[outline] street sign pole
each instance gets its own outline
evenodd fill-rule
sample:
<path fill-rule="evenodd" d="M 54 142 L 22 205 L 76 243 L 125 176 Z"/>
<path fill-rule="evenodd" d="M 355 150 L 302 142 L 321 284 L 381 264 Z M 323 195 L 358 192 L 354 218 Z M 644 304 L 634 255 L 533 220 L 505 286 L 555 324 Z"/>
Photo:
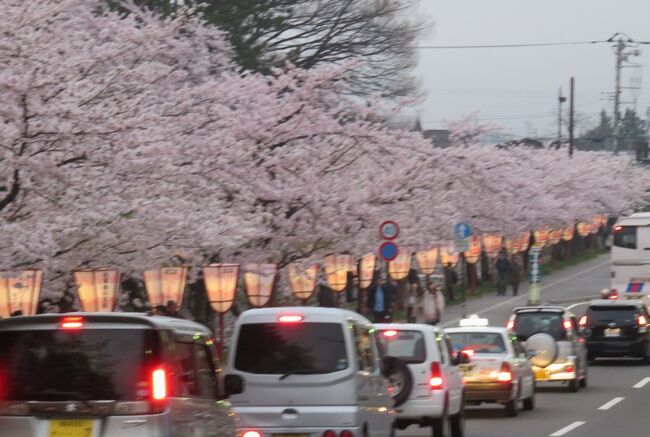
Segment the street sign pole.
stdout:
<path fill-rule="evenodd" d="M 540 301 L 540 284 L 542 275 L 541 266 L 541 247 L 536 245 L 529 250 L 529 277 L 530 285 L 528 305 L 539 305 Z"/>

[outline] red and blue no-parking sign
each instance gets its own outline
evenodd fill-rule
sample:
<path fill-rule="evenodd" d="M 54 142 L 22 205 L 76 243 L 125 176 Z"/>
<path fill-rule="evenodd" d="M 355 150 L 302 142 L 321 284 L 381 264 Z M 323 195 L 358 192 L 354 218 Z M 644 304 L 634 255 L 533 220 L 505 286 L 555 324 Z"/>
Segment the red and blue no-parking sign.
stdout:
<path fill-rule="evenodd" d="M 380 245 L 379 250 L 379 255 L 384 261 L 389 262 L 395 260 L 399 253 L 398 245 L 391 241 L 386 241 Z"/>
<path fill-rule="evenodd" d="M 380 235 L 382 239 L 387 240 L 392 240 L 396 238 L 399 234 L 399 227 L 396 222 L 391 220 L 387 220 L 380 224 Z"/>

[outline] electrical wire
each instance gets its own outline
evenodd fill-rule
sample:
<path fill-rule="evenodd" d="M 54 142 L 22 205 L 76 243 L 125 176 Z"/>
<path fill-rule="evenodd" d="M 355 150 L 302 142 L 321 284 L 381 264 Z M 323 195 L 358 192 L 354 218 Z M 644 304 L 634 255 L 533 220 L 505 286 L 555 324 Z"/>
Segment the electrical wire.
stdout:
<path fill-rule="evenodd" d="M 604 40 L 596 40 L 594 41 L 585 41 L 563 42 L 541 43 L 511 44 L 476 45 L 459 45 L 437 46 L 417 46 L 416 49 L 470 49 L 493 48 L 506 48 L 529 47 L 556 46 L 586 45 L 602 43 L 611 43 Z M 649 42 L 636 42 L 642 44 L 648 44 Z"/>

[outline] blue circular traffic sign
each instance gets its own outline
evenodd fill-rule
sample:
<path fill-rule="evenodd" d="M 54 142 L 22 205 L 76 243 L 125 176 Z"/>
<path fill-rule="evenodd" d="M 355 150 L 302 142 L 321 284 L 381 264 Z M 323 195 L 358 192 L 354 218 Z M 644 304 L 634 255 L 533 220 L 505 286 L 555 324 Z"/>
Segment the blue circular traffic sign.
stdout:
<path fill-rule="evenodd" d="M 398 246 L 394 242 L 388 241 L 381 244 L 379 248 L 379 254 L 381 258 L 388 262 L 392 261 L 398 256 L 399 252 Z"/>

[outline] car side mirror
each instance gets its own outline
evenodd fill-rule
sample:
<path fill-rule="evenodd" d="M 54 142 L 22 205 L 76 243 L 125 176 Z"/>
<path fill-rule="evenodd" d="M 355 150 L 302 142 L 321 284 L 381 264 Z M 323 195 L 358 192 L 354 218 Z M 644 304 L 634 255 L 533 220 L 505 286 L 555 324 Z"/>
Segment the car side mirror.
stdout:
<path fill-rule="evenodd" d="M 537 354 L 535 350 L 531 349 L 530 349 L 526 351 L 526 358 L 529 359 L 535 357 Z"/>
<path fill-rule="evenodd" d="M 244 389 L 244 381 L 242 377 L 238 375 L 226 375 L 224 379 L 224 388 L 226 397 L 230 397 L 230 396 L 243 393 Z"/>
<path fill-rule="evenodd" d="M 467 352 L 463 351 L 459 351 L 456 355 L 456 365 L 464 364 L 468 364 L 471 362 L 471 358 L 469 354 Z"/>

